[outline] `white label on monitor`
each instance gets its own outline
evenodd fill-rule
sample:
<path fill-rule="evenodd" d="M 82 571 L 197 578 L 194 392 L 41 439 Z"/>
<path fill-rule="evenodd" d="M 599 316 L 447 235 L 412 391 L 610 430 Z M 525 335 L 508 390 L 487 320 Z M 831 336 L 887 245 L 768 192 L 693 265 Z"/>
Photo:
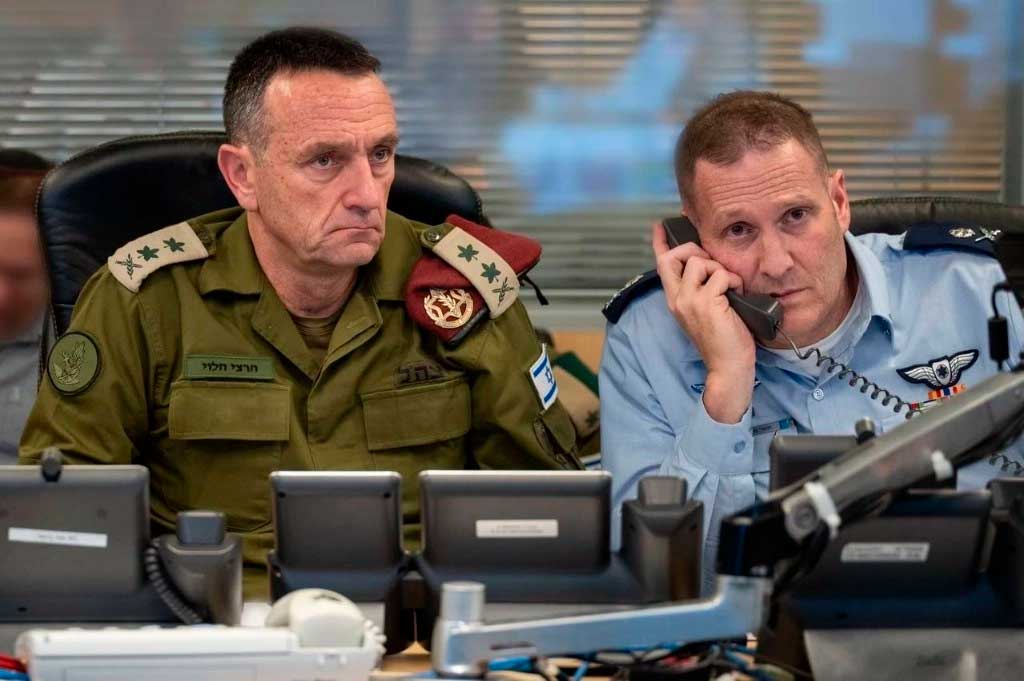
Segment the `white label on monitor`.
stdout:
<path fill-rule="evenodd" d="M 922 563 L 927 561 L 930 545 L 923 542 L 916 543 L 898 542 L 848 542 L 841 551 L 841 562 L 846 563 Z"/>
<path fill-rule="evenodd" d="M 107 548 L 108 535 L 99 533 L 79 532 L 11 527 L 8 531 L 8 541 L 25 543 L 98 548 Z"/>
<path fill-rule="evenodd" d="M 503 519 L 501 520 L 476 520 L 476 538 L 558 538 L 558 521 L 554 519 Z"/>

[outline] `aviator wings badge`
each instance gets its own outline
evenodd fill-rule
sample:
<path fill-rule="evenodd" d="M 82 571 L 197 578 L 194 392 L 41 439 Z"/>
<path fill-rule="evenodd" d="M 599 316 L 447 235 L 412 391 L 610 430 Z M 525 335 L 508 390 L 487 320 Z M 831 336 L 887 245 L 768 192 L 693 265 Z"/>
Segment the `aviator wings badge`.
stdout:
<path fill-rule="evenodd" d="M 979 356 L 977 348 L 959 352 L 950 356 L 941 357 L 930 360 L 927 364 L 915 365 L 896 370 L 901 377 L 908 382 L 926 384 L 932 388 L 937 389 L 957 384 L 962 372 L 974 364 Z"/>

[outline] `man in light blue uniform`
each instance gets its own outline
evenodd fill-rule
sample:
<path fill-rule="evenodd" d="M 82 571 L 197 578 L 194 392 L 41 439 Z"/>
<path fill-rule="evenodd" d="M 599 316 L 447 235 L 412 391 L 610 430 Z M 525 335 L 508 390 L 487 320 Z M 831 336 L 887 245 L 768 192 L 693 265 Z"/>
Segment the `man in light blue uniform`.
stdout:
<path fill-rule="evenodd" d="M 695 115 L 680 138 L 676 156 L 676 170 L 686 214 L 697 227 L 702 241 L 670 248 L 658 225 L 653 234 L 658 267 L 627 286 L 605 308 L 609 322 L 600 372 L 603 466 L 613 474 L 615 508 L 636 495 L 637 481 L 645 475 L 668 474 L 686 478 L 691 495 L 705 504 L 705 587 L 712 583 L 720 520 L 767 493 L 770 443 L 776 433 L 853 434 L 855 421 L 867 415 L 884 431 L 903 423 L 910 409 L 927 409 L 993 375 L 999 368 L 989 357 L 987 325 L 992 287 L 1006 278 L 993 255 L 992 232 L 970 225 L 920 224 L 904 235 L 849 235 L 850 210 L 842 170 L 830 171 L 809 114 L 793 102 L 765 93 L 740 92 L 720 97 Z M 782 330 L 802 351 L 814 346 L 901 399 L 887 399 L 884 392 L 874 398 L 810 360 L 801 360 L 781 335 L 769 346 L 757 342 L 729 306 L 724 294 L 729 289 L 773 295 L 785 310 Z M 979 488 L 995 476 L 1020 474 L 1024 461 L 1017 452 L 1005 452 L 999 459 L 979 461 L 959 472 L 958 487 Z M 1020 352 L 1024 321 L 1013 297 L 1003 293 L 997 301 L 1004 316 L 1009 308 L 1011 358 Z"/>

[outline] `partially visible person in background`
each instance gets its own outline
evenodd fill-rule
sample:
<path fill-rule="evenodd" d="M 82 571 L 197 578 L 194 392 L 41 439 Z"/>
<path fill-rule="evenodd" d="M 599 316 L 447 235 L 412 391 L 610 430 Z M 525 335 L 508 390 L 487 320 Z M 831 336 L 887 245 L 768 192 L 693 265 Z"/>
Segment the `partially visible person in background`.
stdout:
<path fill-rule="evenodd" d="M 40 183 L 52 164 L 33 153 L 21 150 L 0 149 L 0 286 L 0 464 L 16 464 L 18 443 L 27 417 L 36 396 L 40 351 L 46 315 L 48 291 L 46 273 L 35 215 L 35 199 Z"/>

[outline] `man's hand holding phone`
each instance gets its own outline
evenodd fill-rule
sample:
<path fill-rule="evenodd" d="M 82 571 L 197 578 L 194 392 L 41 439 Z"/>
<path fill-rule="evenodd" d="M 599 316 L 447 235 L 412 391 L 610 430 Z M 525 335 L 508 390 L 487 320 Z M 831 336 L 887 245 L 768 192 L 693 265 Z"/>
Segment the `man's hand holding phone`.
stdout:
<path fill-rule="evenodd" d="M 684 243 L 674 248 L 670 247 L 663 226 L 656 222 L 651 232 L 658 273 L 661 280 L 670 312 L 690 338 L 703 358 L 707 371 L 703 401 L 709 416 L 719 423 L 738 423 L 746 411 L 752 398 L 756 347 L 753 335 L 731 306 L 725 295 L 729 289 L 741 290 L 743 283 L 739 276 L 726 270 L 695 242 Z"/>

